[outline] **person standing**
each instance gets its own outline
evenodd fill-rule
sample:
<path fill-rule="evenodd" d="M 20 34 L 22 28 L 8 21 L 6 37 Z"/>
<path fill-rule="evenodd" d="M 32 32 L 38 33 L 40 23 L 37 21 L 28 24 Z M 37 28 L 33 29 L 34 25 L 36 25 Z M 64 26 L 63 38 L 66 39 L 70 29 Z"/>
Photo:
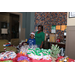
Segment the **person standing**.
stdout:
<path fill-rule="evenodd" d="M 44 47 L 43 46 L 43 43 L 45 39 L 45 33 L 43 31 L 43 27 L 44 26 L 40 25 L 38 26 L 38 30 L 35 34 L 36 45 L 40 48 Z"/>

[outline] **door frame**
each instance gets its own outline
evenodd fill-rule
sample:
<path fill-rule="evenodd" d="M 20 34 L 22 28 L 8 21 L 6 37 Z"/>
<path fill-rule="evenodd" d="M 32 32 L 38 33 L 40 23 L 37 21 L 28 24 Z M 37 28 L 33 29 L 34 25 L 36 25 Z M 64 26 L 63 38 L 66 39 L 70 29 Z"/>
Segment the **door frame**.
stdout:
<path fill-rule="evenodd" d="M 24 37 L 25 33 L 25 28 L 22 28 L 22 13 L 16 12 L 9 12 L 9 13 L 17 15 L 19 15 L 19 43 L 20 41 L 25 39 L 25 35 Z"/>

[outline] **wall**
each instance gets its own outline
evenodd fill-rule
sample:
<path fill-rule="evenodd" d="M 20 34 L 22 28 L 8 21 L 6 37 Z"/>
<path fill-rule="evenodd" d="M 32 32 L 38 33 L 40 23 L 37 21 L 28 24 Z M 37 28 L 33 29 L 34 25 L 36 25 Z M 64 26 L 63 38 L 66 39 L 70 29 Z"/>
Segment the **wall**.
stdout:
<path fill-rule="evenodd" d="M 0 20 L 1 22 L 5 22 L 9 23 L 9 14 L 8 13 L 6 14 L 0 14 Z"/>
<path fill-rule="evenodd" d="M 34 17 L 35 13 L 33 12 L 19 12 L 22 13 L 22 27 L 25 28 L 25 38 L 27 38 L 27 40 L 30 36 L 30 34 L 33 30 L 34 32 Z"/>
<path fill-rule="evenodd" d="M 67 33 L 66 42 L 66 46 L 65 55 L 72 59 L 75 59 L 75 34 L 74 36 L 75 32 L 75 18 L 69 18 L 69 12 L 67 12 Z"/>
<path fill-rule="evenodd" d="M 35 15 L 35 30 L 39 24 L 42 24 L 44 28 L 44 32 L 50 34 L 51 32 L 51 26 L 54 25 L 67 25 L 67 12 L 36 12 Z M 58 30 L 56 32 L 59 36 L 62 41 L 63 39 L 63 33 L 65 32 Z"/>
<path fill-rule="evenodd" d="M 67 12 L 67 26 L 75 26 L 75 18 L 69 18 L 69 12 Z"/>
<path fill-rule="evenodd" d="M 29 38 L 29 35 L 28 35 L 30 32 L 30 26 L 29 22 L 30 24 L 29 19 L 30 21 L 29 17 L 30 17 L 28 12 L 19 12 L 23 14 L 22 21 L 22 28 L 25 28 L 25 38 Z"/>
<path fill-rule="evenodd" d="M 30 19 L 30 32 L 33 32 L 34 30 L 34 24 L 35 16 L 35 12 L 31 12 Z"/>

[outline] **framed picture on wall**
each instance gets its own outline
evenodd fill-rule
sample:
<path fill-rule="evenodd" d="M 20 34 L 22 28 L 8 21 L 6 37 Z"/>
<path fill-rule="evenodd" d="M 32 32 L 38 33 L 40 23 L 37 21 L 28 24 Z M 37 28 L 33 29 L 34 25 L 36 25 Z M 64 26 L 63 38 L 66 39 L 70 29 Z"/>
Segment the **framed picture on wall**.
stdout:
<path fill-rule="evenodd" d="M 69 18 L 75 18 L 75 12 L 69 12 Z"/>
<path fill-rule="evenodd" d="M 56 33 L 56 25 L 52 25 L 51 28 L 51 33 Z"/>

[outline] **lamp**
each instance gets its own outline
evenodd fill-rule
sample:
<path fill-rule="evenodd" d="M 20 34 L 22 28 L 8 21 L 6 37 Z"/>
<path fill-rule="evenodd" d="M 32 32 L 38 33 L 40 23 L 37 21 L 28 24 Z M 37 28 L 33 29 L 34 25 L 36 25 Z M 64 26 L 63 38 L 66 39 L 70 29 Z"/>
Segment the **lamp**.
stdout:
<path fill-rule="evenodd" d="M 1 34 L 8 34 L 7 29 L 8 28 L 2 28 L 1 30 Z"/>
<path fill-rule="evenodd" d="M 3 34 L 3 39 L 7 38 L 6 37 L 6 34 L 8 34 L 8 29 L 6 28 L 2 28 L 1 31 L 2 36 Z"/>

